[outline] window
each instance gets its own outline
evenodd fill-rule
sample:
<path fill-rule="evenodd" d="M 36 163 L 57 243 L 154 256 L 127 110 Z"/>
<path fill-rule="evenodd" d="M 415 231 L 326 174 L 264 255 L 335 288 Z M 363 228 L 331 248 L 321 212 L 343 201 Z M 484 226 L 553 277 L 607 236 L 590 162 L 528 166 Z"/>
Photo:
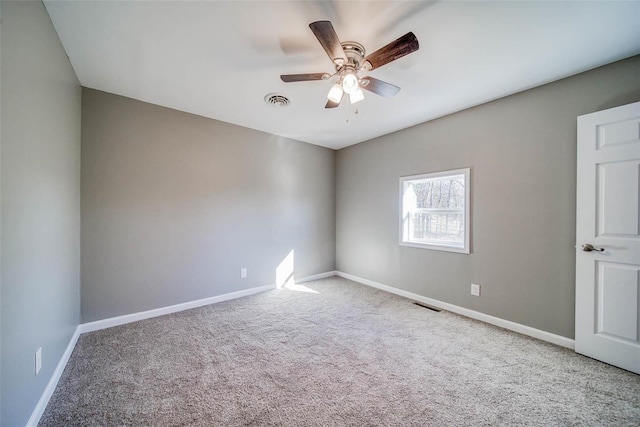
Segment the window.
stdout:
<path fill-rule="evenodd" d="M 470 168 L 403 177 L 400 178 L 400 245 L 439 250 L 466 253 L 470 253 L 469 241 L 470 207 Z"/>

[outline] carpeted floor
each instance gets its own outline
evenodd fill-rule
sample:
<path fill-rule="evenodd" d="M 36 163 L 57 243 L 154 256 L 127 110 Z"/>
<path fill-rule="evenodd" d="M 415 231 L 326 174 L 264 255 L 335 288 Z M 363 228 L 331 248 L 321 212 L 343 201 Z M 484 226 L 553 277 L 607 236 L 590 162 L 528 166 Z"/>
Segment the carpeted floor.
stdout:
<path fill-rule="evenodd" d="M 298 290 L 282 289 L 82 335 L 39 425 L 48 426 L 184 426 L 188 425 L 207 426 L 394 426 L 585 425 L 636 426 L 640 424 L 640 376 L 578 355 L 572 351 L 443 311 L 438 313 L 414 305 L 408 300 L 336 277 L 297 286 Z"/>

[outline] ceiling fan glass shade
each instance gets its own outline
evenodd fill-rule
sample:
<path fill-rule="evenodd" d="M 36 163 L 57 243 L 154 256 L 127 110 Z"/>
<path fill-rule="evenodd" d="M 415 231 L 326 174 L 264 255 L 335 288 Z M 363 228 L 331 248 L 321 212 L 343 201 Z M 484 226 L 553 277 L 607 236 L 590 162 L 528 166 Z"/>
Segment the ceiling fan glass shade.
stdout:
<path fill-rule="evenodd" d="M 350 103 L 353 104 L 354 104 L 364 99 L 364 94 L 362 90 L 363 89 L 358 88 L 356 91 L 350 94 L 349 93 L 350 99 Z"/>
<path fill-rule="evenodd" d="M 358 90 L 359 86 L 358 79 L 356 75 L 352 73 L 348 73 L 343 76 L 342 82 L 342 87 L 345 93 L 352 94 Z"/>
<path fill-rule="evenodd" d="M 341 100 L 343 95 L 343 90 L 339 83 L 337 83 L 332 86 L 327 96 L 328 99 L 334 103 L 340 103 Z"/>

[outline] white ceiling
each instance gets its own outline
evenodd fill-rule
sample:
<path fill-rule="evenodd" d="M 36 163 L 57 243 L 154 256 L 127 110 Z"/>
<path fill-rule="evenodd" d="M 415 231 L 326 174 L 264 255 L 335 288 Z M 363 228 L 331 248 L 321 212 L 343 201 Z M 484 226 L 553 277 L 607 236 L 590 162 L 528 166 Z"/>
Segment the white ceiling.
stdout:
<path fill-rule="evenodd" d="M 335 149 L 351 145 L 640 53 L 640 2 L 597 1 L 581 2 L 504 1 L 432 2 L 406 1 L 144 1 L 140 2 L 64 1 L 45 0 L 45 5 L 82 85 L 156 104 Z M 334 110 L 324 109 L 330 81 L 283 83 L 278 75 L 333 71 L 333 65 L 307 25 L 318 20 L 331 20 L 340 39 L 361 42 L 370 53 L 412 30 L 419 40 L 420 50 L 367 74 L 403 88 L 394 98 L 387 99 L 365 91 L 365 100 L 351 107 L 347 101 Z M 288 107 L 278 109 L 265 104 L 263 97 L 270 92 L 282 93 L 292 101 Z"/>

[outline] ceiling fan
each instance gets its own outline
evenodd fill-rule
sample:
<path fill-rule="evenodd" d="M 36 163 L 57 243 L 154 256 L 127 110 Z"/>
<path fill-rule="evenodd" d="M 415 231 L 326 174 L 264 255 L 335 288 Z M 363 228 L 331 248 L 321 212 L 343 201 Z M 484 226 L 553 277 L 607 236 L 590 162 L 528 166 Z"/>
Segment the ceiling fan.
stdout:
<path fill-rule="evenodd" d="M 361 78 L 357 75 L 359 71 L 370 71 L 418 50 L 420 46 L 415 35 L 410 32 L 365 57 L 365 49 L 360 43 L 349 41 L 341 43 L 330 21 L 317 21 L 308 25 L 335 66 L 335 74 L 323 73 L 293 74 L 280 76 L 283 82 L 292 82 L 322 80 L 328 80 L 335 75 L 340 78 L 332 87 L 327 96 L 328 101 L 324 108 L 334 108 L 339 106 L 346 92 L 349 96 L 351 105 L 365 98 L 362 89 L 364 89 L 384 97 L 391 97 L 397 94 L 401 87 L 367 76 Z"/>

